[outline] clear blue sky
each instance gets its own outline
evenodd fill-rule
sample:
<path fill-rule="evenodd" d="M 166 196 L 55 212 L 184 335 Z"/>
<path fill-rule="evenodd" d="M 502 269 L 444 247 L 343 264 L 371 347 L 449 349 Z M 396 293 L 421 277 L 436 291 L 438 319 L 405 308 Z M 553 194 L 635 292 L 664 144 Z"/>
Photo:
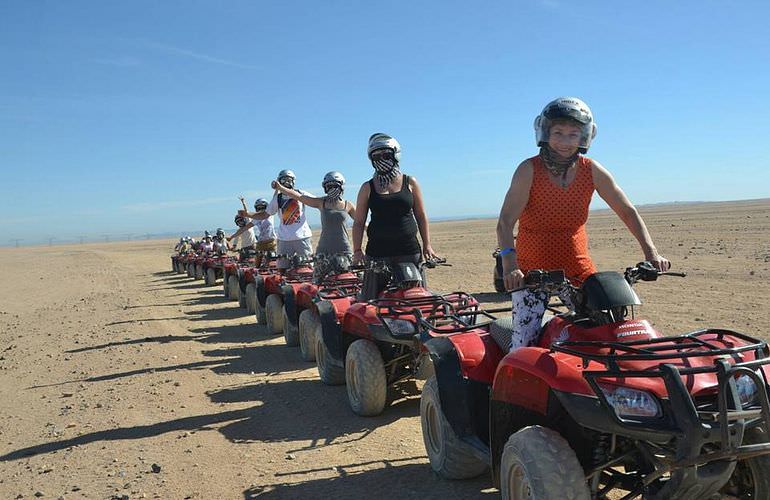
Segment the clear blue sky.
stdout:
<path fill-rule="evenodd" d="M 634 203 L 769 198 L 770 38 L 767 34 L 770 4 L 765 1 L 469 1 L 133 1 L 129 2 L 5 0 L 0 5 L 0 246 L 17 237 L 28 243 L 54 237 L 61 241 L 87 236 L 138 234 L 231 226 L 238 194 L 269 196 L 269 182 L 282 167 L 297 171 L 298 186 L 319 193 L 324 172 L 339 169 L 347 177 L 351 199 L 372 171 L 364 152 L 368 135 L 381 130 L 394 136 L 403 144 L 402 169 L 422 183 L 430 218 L 497 213 L 513 170 L 521 160 L 536 153 L 532 121 L 546 102 L 560 95 L 581 96 L 593 109 L 599 132 L 589 154 L 606 165 Z"/>

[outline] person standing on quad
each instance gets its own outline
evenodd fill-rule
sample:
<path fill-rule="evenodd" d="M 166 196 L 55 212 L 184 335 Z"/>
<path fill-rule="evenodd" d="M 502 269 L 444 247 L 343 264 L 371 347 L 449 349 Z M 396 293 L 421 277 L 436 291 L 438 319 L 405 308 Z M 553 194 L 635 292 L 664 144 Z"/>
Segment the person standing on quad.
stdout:
<path fill-rule="evenodd" d="M 234 234 L 226 237 L 226 239 L 231 250 L 239 252 L 239 258 L 243 261 L 256 254 L 256 249 L 257 241 L 252 223 L 245 217 L 240 215 L 235 215 L 234 222 L 239 229 Z M 234 244 L 230 245 L 229 244 L 233 239 L 237 240 Z"/>
<path fill-rule="evenodd" d="M 276 238 L 272 215 L 261 219 L 251 219 L 239 214 L 243 213 L 248 214 L 243 197 L 239 197 L 244 208 L 235 218 L 242 217 L 245 224 L 238 229 L 229 239 L 235 238 L 241 235 L 246 231 L 251 231 L 256 236 L 256 249 L 255 264 L 258 268 L 262 263 L 262 259 L 265 254 L 275 252 L 276 250 Z M 255 214 L 264 214 L 268 206 L 268 201 L 263 198 L 258 198 L 254 204 Z"/>
<path fill-rule="evenodd" d="M 497 225 L 497 236 L 502 255 L 503 277 L 506 290 L 512 290 L 513 336 L 510 350 L 534 344 L 537 340 L 543 315 L 549 298 L 545 292 L 533 292 L 523 287 L 526 272 L 535 269 L 562 270 L 576 285 L 597 271 L 588 253 L 588 241 L 585 226 L 589 212 L 589 204 L 595 190 L 619 217 L 641 246 L 645 259 L 663 272 L 670 267 L 670 262 L 659 254 L 640 215 L 610 174 L 600 163 L 585 156 L 597 131 L 590 108 L 582 100 L 572 97 L 561 97 L 547 104 L 534 123 L 539 154 L 522 162 L 516 169 L 503 203 Z M 518 220 L 519 228 L 514 247 L 513 229 Z M 569 297 L 561 297 L 565 304 L 570 305 Z"/>
<path fill-rule="evenodd" d="M 319 209 L 321 217 L 321 232 L 315 254 L 317 258 L 314 264 L 314 277 L 317 282 L 330 273 L 346 271 L 349 267 L 352 256 L 352 251 L 346 222 L 348 217 L 355 219 L 355 205 L 351 202 L 342 198 L 344 190 L 345 178 L 340 172 L 330 171 L 323 178 L 322 187 L 326 196 L 316 197 L 307 195 L 293 189 L 287 188 L 275 181 L 272 182 L 272 187 L 286 196 L 299 201 L 307 206 Z"/>
<path fill-rule="evenodd" d="M 288 255 L 296 255 L 302 260 L 308 260 L 312 256 L 311 231 L 306 219 L 305 205 L 301 202 L 276 191 L 265 211 L 250 213 L 239 210 L 239 214 L 258 220 L 263 220 L 279 212 L 280 221 L 276 233 L 278 241 L 277 248 L 279 254 Z M 281 170 L 275 180 L 285 188 L 294 189 L 296 177 L 292 170 Z M 277 268 L 284 270 L 290 266 L 289 260 L 281 257 L 277 262 Z M 296 190 L 304 195 L 310 194 L 300 190 Z"/>
<path fill-rule="evenodd" d="M 397 140 L 385 133 L 375 133 L 369 138 L 367 154 L 375 171 L 374 176 L 361 186 L 357 198 L 352 234 L 353 240 L 353 263 L 358 264 L 364 261 L 411 262 L 419 264 L 423 258 L 432 259 L 437 257 L 431 246 L 428 219 L 425 212 L 420 186 L 415 178 L 401 173 L 400 168 L 401 147 Z M 381 273 L 366 272 L 361 297 L 368 299 L 375 298 L 385 285 L 384 277 Z M 368 239 L 365 253 L 361 250 L 365 227 Z M 422 250 L 417 239 L 418 231 L 422 239 Z M 366 220 L 371 211 L 371 219 L 367 228 Z"/>

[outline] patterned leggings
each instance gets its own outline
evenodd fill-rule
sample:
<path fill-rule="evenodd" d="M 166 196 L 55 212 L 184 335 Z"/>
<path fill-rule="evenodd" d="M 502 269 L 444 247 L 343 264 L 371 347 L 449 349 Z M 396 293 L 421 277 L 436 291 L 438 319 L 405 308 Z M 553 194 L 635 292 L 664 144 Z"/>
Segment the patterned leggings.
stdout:
<path fill-rule="evenodd" d="M 522 347 L 534 345 L 540 338 L 542 320 L 550 297 L 547 292 L 540 290 L 535 291 L 527 289 L 522 289 L 511 293 L 513 330 L 510 351 Z M 572 309 L 572 303 L 568 293 L 560 293 L 559 297 L 568 308 Z"/>

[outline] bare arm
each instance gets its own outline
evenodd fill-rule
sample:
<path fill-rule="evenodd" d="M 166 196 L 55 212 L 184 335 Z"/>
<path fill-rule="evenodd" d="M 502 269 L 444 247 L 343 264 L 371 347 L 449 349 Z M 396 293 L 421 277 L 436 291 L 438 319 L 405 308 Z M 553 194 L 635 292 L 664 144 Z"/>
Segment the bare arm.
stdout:
<path fill-rule="evenodd" d="M 250 222 L 244 226 L 239 228 L 234 234 L 226 238 L 229 241 L 236 238 L 242 234 L 244 232 L 253 227 L 253 223 Z"/>
<path fill-rule="evenodd" d="M 246 211 L 248 210 L 246 205 L 245 200 L 243 196 L 239 196 L 239 200 L 241 201 L 243 208 L 244 211 Z"/>
<path fill-rule="evenodd" d="M 361 186 L 357 198 L 356 207 L 354 214 L 352 231 L 353 249 L 354 253 L 353 258 L 354 262 L 358 263 L 363 259 L 362 244 L 364 230 L 368 213 L 368 202 L 370 194 L 370 184 L 367 182 Z"/>
<path fill-rule="evenodd" d="M 314 197 L 305 195 L 294 189 L 287 188 L 276 181 L 272 181 L 271 187 L 287 196 L 313 208 L 322 209 L 325 197 Z"/>
<path fill-rule="evenodd" d="M 409 179 L 410 188 L 413 194 L 414 202 L 413 212 L 416 220 L 423 244 L 423 255 L 426 260 L 438 257 L 433 250 L 431 245 L 429 229 L 429 222 L 424 207 L 423 199 L 420 187 L 416 179 L 410 176 Z"/>
<path fill-rule="evenodd" d="M 259 220 L 263 220 L 268 218 L 272 215 L 265 212 L 249 212 L 244 210 L 242 211 L 238 210 L 238 214 L 252 219 Z"/>
<path fill-rule="evenodd" d="M 351 219 L 355 220 L 356 212 L 356 207 L 352 202 L 348 201 L 346 201 L 346 206 L 347 212 L 351 218 Z"/>
<path fill-rule="evenodd" d="M 639 243 L 643 252 L 645 259 L 653 263 L 657 269 L 664 271 L 670 267 L 670 262 L 659 254 L 651 238 L 644 222 L 637 210 L 614 180 L 610 173 L 596 161 L 592 159 L 592 171 L 594 183 L 597 192 L 601 197 L 619 217 Z"/>
<path fill-rule="evenodd" d="M 498 220 L 496 231 L 499 246 L 503 249 L 515 247 L 513 231 L 516 223 L 521 215 L 528 202 L 529 194 L 533 179 L 533 167 L 531 162 L 527 160 L 519 165 L 513 175 L 510 186 L 505 196 Z M 503 273 L 503 278 L 507 290 L 513 290 L 521 287 L 523 283 L 523 274 L 519 269 L 515 251 L 502 255 Z"/>

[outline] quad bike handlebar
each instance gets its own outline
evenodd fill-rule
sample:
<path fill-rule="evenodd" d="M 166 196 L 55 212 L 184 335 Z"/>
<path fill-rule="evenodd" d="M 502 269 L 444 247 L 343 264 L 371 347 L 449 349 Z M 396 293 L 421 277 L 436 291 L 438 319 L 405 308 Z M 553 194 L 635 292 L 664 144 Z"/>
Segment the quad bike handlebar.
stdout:
<path fill-rule="evenodd" d="M 546 291 L 551 293 L 556 292 L 565 287 L 574 287 L 566 275 L 563 270 L 546 270 L 538 269 L 529 271 L 525 277 L 525 285 L 517 290 L 525 289 Z M 631 286 L 638 281 L 656 281 L 659 276 L 687 277 L 687 273 L 682 272 L 662 271 L 658 271 L 650 261 L 642 261 L 632 267 L 627 267 L 622 275 Z"/>

